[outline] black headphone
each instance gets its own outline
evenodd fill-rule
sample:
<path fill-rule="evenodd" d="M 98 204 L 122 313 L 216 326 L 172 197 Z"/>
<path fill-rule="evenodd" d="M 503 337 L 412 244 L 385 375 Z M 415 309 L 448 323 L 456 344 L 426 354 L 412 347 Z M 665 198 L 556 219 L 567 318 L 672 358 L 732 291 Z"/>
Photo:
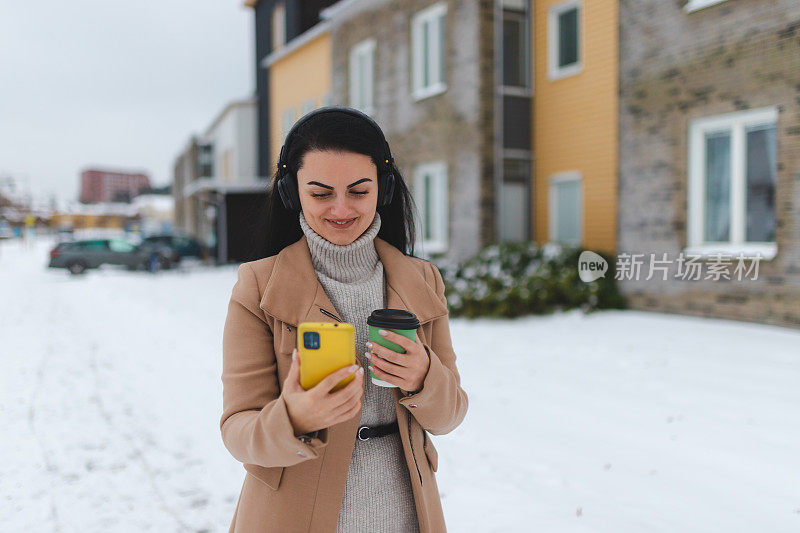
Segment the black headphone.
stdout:
<path fill-rule="evenodd" d="M 390 148 L 381 129 L 373 119 L 359 110 L 343 106 L 325 106 L 312 111 L 300 118 L 289 131 L 281 150 L 278 163 L 277 187 L 285 209 L 301 211 L 296 174 L 288 170 L 288 160 L 289 146 L 299 127 L 310 118 L 324 113 L 335 112 L 345 113 L 363 119 L 371 125 L 378 135 L 384 148 L 383 164 L 378 167 L 378 206 L 388 205 L 392 200 L 394 191 L 395 177 L 392 170 L 394 161 Z"/>

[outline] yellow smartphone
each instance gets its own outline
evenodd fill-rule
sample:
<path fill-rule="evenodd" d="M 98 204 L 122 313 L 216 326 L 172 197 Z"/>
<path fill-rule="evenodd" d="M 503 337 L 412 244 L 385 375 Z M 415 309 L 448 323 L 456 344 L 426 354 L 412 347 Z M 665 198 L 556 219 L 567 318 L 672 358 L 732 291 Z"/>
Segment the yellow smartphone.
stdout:
<path fill-rule="evenodd" d="M 300 378 L 301 386 L 306 390 L 313 387 L 329 374 L 339 369 L 356 363 L 355 346 L 355 330 L 352 324 L 344 322 L 331 323 L 327 322 L 303 322 L 298 325 L 298 353 L 300 360 Z M 331 391 L 337 391 L 355 378 L 353 374 L 341 380 Z"/>

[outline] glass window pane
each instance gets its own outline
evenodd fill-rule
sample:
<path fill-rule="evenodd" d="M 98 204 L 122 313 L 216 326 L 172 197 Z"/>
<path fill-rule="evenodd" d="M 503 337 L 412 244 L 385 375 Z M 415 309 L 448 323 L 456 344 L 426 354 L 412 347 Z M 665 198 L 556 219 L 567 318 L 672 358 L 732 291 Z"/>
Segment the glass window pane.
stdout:
<path fill-rule="evenodd" d="M 503 85 L 508 86 L 525 86 L 524 73 L 524 20 L 517 17 L 510 17 L 506 16 L 503 22 Z"/>
<path fill-rule="evenodd" d="M 776 225 L 775 194 L 777 172 L 776 157 L 777 159 L 776 130 L 775 126 L 755 126 L 746 129 L 746 232 L 746 240 L 754 242 L 774 242 Z"/>
<path fill-rule="evenodd" d="M 557 219 L 556 221 L 558 241 L 573 244 L 579 244 L 581 229 L 579 226 L 580 218 L 580 181 L 576 180 L 570 180 L 556 184 Z"/>
<path fill-rule="evenodd" d="M 527 9 L 527 0 L 502 0 L 501 4 L 504 9 L 513 9 L 523 11 Z"/>
<path fill-rule="evenodd" d="M 82 247 L 87 250 L 103 250 L 107 249 L 107 242 L 102 240 L 98 240 L 94 241 L 86 241 Z"/>
<path fill-rule="evenodd" d="M 709 242 L 730 241 L 730 159 L 731 139 L 729 131 L 721 132 L 707 133 L 705 137 L 706 142 L 705 195 L 705 222 L 704 241 Z"/>
<path fill-rule="evenodd" d="M 558 15 L 558 42 L 558 63 L 559 67 L 564 67 L 572 64 L 578 62 L 578 8 L 573 8 Z"/>
<path fill-rule="evenodd" d="M 365 105 L 366 93 L 366 55 L 362 52 L 357 56 L 358 72 L 357 99 L 356 101 L 358 109 L 363 109 Z"/>
<path fill-rule="evenodd" d="M 117 240 L 110 240 L 109 243 L 109 247 L 112 251 L 117 252 L 128 253 L 134 250 L 134 246 L 128 242 Z"/>
<path fill-rule="evenodd" d="M 422 66 L 422 88 L 429 86 L 430 82 L 429 76 L 430 62 L 430 46 L 429 41 L 430 25 L 429 21 L 424 21 L 422 25 L 422 56 L 423 61 Z"/>

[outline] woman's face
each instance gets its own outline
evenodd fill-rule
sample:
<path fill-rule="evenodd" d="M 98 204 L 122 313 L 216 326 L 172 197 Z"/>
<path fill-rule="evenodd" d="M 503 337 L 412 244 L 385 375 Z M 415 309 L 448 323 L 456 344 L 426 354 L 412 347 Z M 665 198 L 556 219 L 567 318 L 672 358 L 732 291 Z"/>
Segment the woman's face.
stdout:
<path fill-rule="evenodd" d="M 327 240 L 338 245 L 347 245 L 357 239 L 371 224 L 375 215 L 377 204 L 377 168 L 368 155 L 351 152 L 316 151 L 308 151 L 302 158 L 302 167 L 297 171 L 298 191 L 303 214 L 311 228 Z M 349 221 L 344 225 L 338 225 L 333 221 Z"/>

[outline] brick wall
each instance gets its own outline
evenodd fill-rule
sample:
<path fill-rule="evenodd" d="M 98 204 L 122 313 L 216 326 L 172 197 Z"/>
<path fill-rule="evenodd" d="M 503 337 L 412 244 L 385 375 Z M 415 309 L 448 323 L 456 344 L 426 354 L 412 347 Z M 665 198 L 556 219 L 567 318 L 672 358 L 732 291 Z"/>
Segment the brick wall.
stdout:
<path fill-rule="evenodd" d="M 619 253 L 666 253 L 673 259 L 687 246 L 687 134 L 690 119 L 777 105 L 777 254 L 771 261 L 761 261 L 758 279 L 686 281 L 674 278 L 674 267 L 667 280 L 621 281 L 621 286 L 634 308 L 759 322 L 800 327 L 800 3 L 795 0 L 732 0 L 688 14 L 679 0 L 625 0 L 620 2 L 620 76 Z"/>

